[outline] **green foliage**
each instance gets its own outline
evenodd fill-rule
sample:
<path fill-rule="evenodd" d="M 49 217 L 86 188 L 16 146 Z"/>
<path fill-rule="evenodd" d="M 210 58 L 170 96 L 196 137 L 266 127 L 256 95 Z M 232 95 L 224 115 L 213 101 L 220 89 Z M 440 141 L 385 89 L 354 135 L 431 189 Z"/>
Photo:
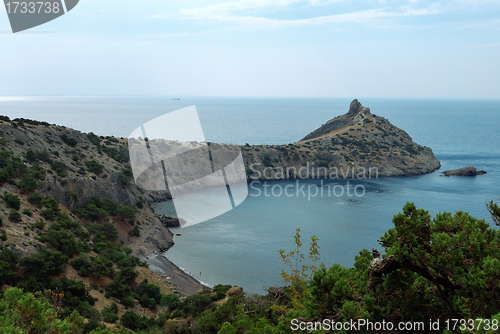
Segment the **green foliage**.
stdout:
<path fill-rule="evenodd" d="M 18 196 L 17 195 L 13 195 L 6 192 L 3 197 L 5 204 L 6 202 L 7 207 L 11 208 L 15 210 L 19 210 L 20 208 L 20 200 Z"/>
<path fill-rule="evenodd" d="M 64 173 L 68 170 L 68 166 L 66 165 L 62 162 L 57 160 L 53 160 L 50 164 L 53 171 L 54 170 L 57 174 L 57 175 L 61 177 L 65 177 L 66 175 L 66 173 Z"/>
<path fill-rule="evenodd" d="M 285 265 L 289 266 L 290 272 L 282 270 L 280 276 L 284 278 L 287 284 L 291 284 L 291 288 L 293 296 L 293 300 L 295 308 L 302 308 L 301 303 L 302 297 L 308 293 L 307 281 L 311 279 L 313 275 L 318 269 L 315 262 L 319 261 L 319 247 L 317 243 L 318 239 L 315 235 L 309 238 L 311 240 L 308 259 L 312 261 L 312 265 L 301 264 L 305 259 L 305 257 L 301 250 L 302 245 L 300 228 L 296 228 L 296 232 L 294 236 L 294 250 L 287 253 L 282 249 L 278 251 L 282 260 Z M 324 267 L 322 263 L 320 267 Z"/>
<path fill-rule="evenodd" d="M 30 163 L 34 162 L 38 160 L 36 153 L 36 152 L 30 149 L 26 151 L 25 156 L 26 161 L 30 162 Z"/>
<path fill-rule="evenodd" d="M 13 210 L 11 210 L 8 217 L 10 222 L 21 222 L 22 220 L 21 214 L 17 211 Z"/>
<path fill-rule="evenodd" d="M 118 308 L 117 304 L 113 302 L 109 307 L 105 307 L 102 311 L 103 321 L 107 322 L 108 323 L 115 323 L 119 319 L 117 313 L 118 315 Z"/>
<path fill-rule="evenodd" d="M 24 190 L 30 192 L 39 189 L 41 184 L 37 181 L 37 179 L 34 174 L 28 174 L 25 176 L 19 181 L 18 186 L 24 188 Z"/>
<path fill-rule="evenodd" d="M 49 243 L 56 249 L 72 257 L 76 253 L 82 250 L 77 242 L 73 233 L 67 231 L 68 225 L 64 225 L 68 223 L 65 219 L 61 219 L 51 224 L 46 234 L 39 237 L 40 241 Z M 76 226 L 77 222 L 69 221 L 71 227 Z"/>
<path fill-rule="evenodd" d="M 92 143 L 93 144 L 100 149 L 100 138 L 92 132 L 91 132 L 87 134 L 87 137 Z"/>
<path fill-rule="evenodd" d="M 123 299 L 126 297 L 130 296 L 131 291 L 130 287 L 122 283 L 120 279 L 115 279 L 106 286 L 106 295 L 109 299 L 109 297 L 114 297 L 119 299 Z"/>
<path fill-rule="evenodd" d="M 235 334 L 237 333 L 235 328 L 228 322 L 224 322 L 221 328 L 217 333 L 218 334 Z"/>
<path fill-rule="evenodd" d="M 48 127 L 50 124 L 44 121 L 39 121 L 27 119 L 21 118 L 17 118 L 12 121 L 15 122 L 16 122 L 21 126 L 25 125 L 23 124 L 25 123 L 31 125 L 42 125 Z"/>
<path fill-rule="evenodd" d="M 114 274 L 113 263 L 112 261 L 105 257 L 99 255 L 99 256 L 92 258 L 91 259 L 92 271 L 92 275 L 98 278 L 103 277 L 109 276 L 113 274 Z"/>
<path fill-rule="evenodd" d="M 153 318 L 149 318 L 149 319 L 144 316 L 141 317 L 132 311 L 127 311 L 121 318 L 120 322 L 124 326 L 134 331 L 143 330 L 147 330 L 145 329 L 157 327 L 157 324 Z"/>
<path fill-rule="evenodd" d="M 43 196 L 35 192 L 34 192 L 27 198 L 29 202 L 35 205 L 40 205 L 42 204 Z"/>
<path fill-rule="evenodd" d="M 116 148 L 103 146 L 101 148 L 103 152 L 104 152 L 110 157 L 116 161 L 119 162 L 124 162 L 125 160 L 124 158 Z"/>
<path fill-rule="evenodd" d="M 41 293 L 24 293 L 22 289 L 12 288 L 5 292 L 3 298 L 0 299 L 0 327 L 3 333 L 17 333 L 21 334 L 36 333 L 46 333 L 75 334 L 82 333 L 83 320 L 75 310 L 67 319 L 60 319 L 57 313 L 57 310 L 53 308 L 47 299 L 45 299 Z"/>
<path fill-rule="evenodd" d="M 92 172 L 97 175 L 98 175 L 104 171 L 104 166 L 96 161 L 94 160 L 88 160 L 90 161 L 86 161 L 85 164 L 87 168 L 90 172 Z"/>
<path fill-rule="evenodd" d="M 260 296 L 246 297 L 242 295 L 230 297 L 223 305 L 214 308 L 210 311 L 204 311 L 197 319 L 198 323 L 195 333 L 224 333 L 228 331 L 232 333 L 234 328 L 235 333 L 253 333 L 257 334 L 264 333 L 294 333 L 290 328 L 290 318 L 287 314 L 265 297 Z M 175 311 L 173 316 L 176 316 Z M 295 312 L 295 318 L 297 313 Z"/>
<path fill-rule="evenodd" d="M 496 202 L 495 204 L 492 200 L 491 202 L 487 204 L 487 208 L 491 215 L 494 221 L 497 226 L 500 226 L 500 208 Z"/>
<path fill-rule="evenodd" d="M 20 262 L 20 263 L 24 270 L 24 274 L 35 278 L 41 281 L 46 280 L 50 275 L 54 275 L 58 274 L 62 272 L 65 265 L 68 261 L 68 256 L 59 251 L 48 251 L 47 249 L 43 249 L 41 252 L 24 258 Z"/>
<path fill-rule="evenodd" d="M 33 214 L 33 213 L 30 209 L 26 208 L 23 210 L 23 214 L 24 214 L 28 216 L 32 216 Z"/>
<path fill-rule="evenodd" d="M 217 284 L 219 285 L 215 285 L 212 291 L 216 293 L 216 298 L 218 299 L 222 299 L 226 296 L 226 292 L 231 288 L 231 285 L 223 285 Z"/>
<path fill-rule="evenodd" d="M 125 167 L 119 175 L 119 181 L 123 184 L 129 184 L 130 182 L 133 178 L 133 173 L 131 168 L 129 167 L 126 168 Z"/>
<path fill-rule="evenodd" d="M 128 232 L 129 236 L 133 237 L 136 236 L 140 236 L 140 231 L 138 227 L 136 226 L 134 226 L 134 228 Z"/>
<path fill-rule="evenodd" d="M 135 305 L 135 299 L 131 296 L 127 296 L 122 299 L 121 300 L 122 305 L 124 305 L 126 307 L 133 308 Z"/>
<path fill-rule="evenodd" d="M 46 224 L 45 223 L 41 218 L 40 220 L 39 220 L 33 224 L 33 227 L 38 228 L 36 229 L 42 230 L 44 229 Z"/>
<path fill-rule="evenodd" d="M 426 210 L 417 209 L 413 203 L 407 203 L 402 212 L 393 217 L 394 227 L 387 231 L 381 239 L 381 243 L 385 248 L 384 263 L 388 263 L 383 272 L 370 272 L 368 268 L 374 259 L 368 251 L 364 250 L 356 257 L 354 268 L 350 269 L 335 264 L 329 269 L 321 268 L 315 273 L 310 283 L 310 296 L 305 298 L 306 312 L 309 316 L 320 317 L 324 314 L 341 313 L 345 319 L 364 318 L 376 321 L 391 318 L 393 322 L 404 321 L 419 321 L 455 319 L 474 319 L 481 318 L 490 319 L 500 312 L 500 305 L 496 302 L 500 297 L 500 293 L 498 289 L 500 273 L 500 232 L 489 227 L 485 221 L 474 218 L 466 213 L 459 211 L 454 214 L 446 213 L 438 214 L 433 219 Z"/>
<path fill-rule="evenodd" d="M 168 294 L 162 296 L 160 301 L 160 305 L 168 307 L 169 311 L 173 311 L 178 308 L 181 304 L 179 296 L 175 294 Z"/>
<path fill-rule="evenodd" d="M 117 229 L 112 223 L 106 222 L 107 223 L 99 224 L 93 224 L 88 227 L 88 232 L 94 235 L 94 242 L 103 242 L 107 240 L 116 240 L 118 237 L 118 233 Z"/>
<path fill-rule="evenodd" d="M 125 267 L 117 273 L 117 278 L 121 281 L 127 284 L 129 284 L 134 283 L 135 279 L 139 275 L 138 272 L 134 271 L 132 267 Z"/>
<path fill-rule="evenodd" d="M 209 295 L 199 294 L 194 294 L 196 295 L 191 295 L 186 298 L 180 307 L 183 313 L 187 315 L 191 315 L 195 316 L 201 313 L 206 307 L 212 303 L 212 299 Z"/>
<path fill-rule="evenodd" d="M 4 250 L 0 252 L 0 286 L 4 284 L 14 285 L 20 278 L 19 274 L 15 271 L 17 263 L 19 262 L 19 258 L 17 254 L 8 249 L 4 249 Z"/>
<path fill-rule="evenodd" d="M 158 286 L 153 284 L 149 284 L 147 280 L 143 280 L 138 286 L 133 287 L 133 292 L 142 299 L 140 301 L 142 306 L 147 307 L 151 307 L 151 309 L 154 304 L 154 308 L 161 302 L 162 295 Z M 151 299 L 155 302 L 152 304 L 150 299 Z"/>
<path fill-rule="evenodd" d="M 65 134 L 64 134 L 59 137 L 63 140 L 64 144 L 65 143 L 69 146 L 73 147 L 77 145 L 77 143 L 76 139 L 69 137 Z"/>
<path fill-rule="evenodd" d="M 74 209 L 73 212 L 79 216 L 86 219 L 93 221 L 103 219 L 109 216 L 113 216 L 115 217 L 119 216 L 130 219 L 135 217 L 135 209 L 131 206 L 123 205 L 119 205 L 115 203 L 110 199 L 102 200 L 97 197 L 92 199 L 82 207 Z"/>
<path fill-rule="evenodd" d="M 79 198 L 78 193 L 75 192 L 70 190 L 70 191 L 67 192 L 67 194 L 73 201 L 78 202 L 79 200 Z"/>
<path fill-rule="evenodd" d="M 78 271 L 79 275 L 86 276 L 91 272 L 92 265 L 89 257 L 87 253 L 83 253 L 69 263 Z"/>
<path fill-rule="evenodd" d="M 49 197 L 44 197 L 40 202 L 41 205 L 45 208 L 42 212 L 42 214 L 45 218 L 49 220 L 53 220 L 57 218 L 61 213 L 61 209 L 60 208 L 59 203 L 56 199 Z"/>

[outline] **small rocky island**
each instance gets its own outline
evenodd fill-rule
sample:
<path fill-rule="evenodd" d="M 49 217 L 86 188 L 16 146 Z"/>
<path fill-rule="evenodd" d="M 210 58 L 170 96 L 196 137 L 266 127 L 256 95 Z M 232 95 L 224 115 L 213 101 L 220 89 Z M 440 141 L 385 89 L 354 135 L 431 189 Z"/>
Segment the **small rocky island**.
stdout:
<path fill-rule="evenodd" d="M 457 169 L 444 171 L 442 175 L 447 177 L 452 176 L 474 176 L 486 174 L 487 172 L 482 170 L 478 170 L 473 166 L 467 166 Z"/>

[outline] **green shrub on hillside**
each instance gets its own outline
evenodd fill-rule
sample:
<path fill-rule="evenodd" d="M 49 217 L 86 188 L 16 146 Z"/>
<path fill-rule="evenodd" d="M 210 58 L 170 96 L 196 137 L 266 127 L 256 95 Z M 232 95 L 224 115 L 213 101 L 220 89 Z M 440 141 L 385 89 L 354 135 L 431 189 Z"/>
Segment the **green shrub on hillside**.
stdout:
<path fill-rule="evenodd" d="M 18 196 L 17 195 L 13 195 L 6 192 L 3 197 L 5 204 L 6 202 L 7 207 L 17 210 L 21 209 L 20 208 L 20 200 Z"/>
<path fill-rule="evenodd" d="M 51 275 L 55 275 L 61 273 L 65 265 L 68 261 L 68 256 L 59 251 L 49 251 L 44 248 L 41 252 L 24 258 L 20 262 L 24 270 L 24 274 L 35 278 L 41 281 L 47 280 Z"/>
<path fill-rule="evenodd" d="M 100 148 L 100 138 L 92 132 L 91 132 L 87 134 L 87 138 L 97 147 Z"/>
<path fill-rule="evenodd" d="M 24 293 L 22 289 L 12 288 L 5 292 L 0 300 L 0 327 L 3 333 L 17 333 L 21 334 L 28 333 L 46 333 L 75 334 L 82 333 L 83 321 L 82 317 L 75 311 L 66 319 L 60 319 L 56 309 L 52 307 L 48 299 L 45 299 L 42 293 L 40 292 L 34 294 L 30 293 Z"/>
<path fill-rule="evenodd" d="M 115 323 L 119 319 L 117 314 L 118 312 L 118 308 L 117 304 L 113 302 L 109 307 L 105 307 L 102 311 L 103 321 L 109 323 Z"/>
<path fill-rule="evenodd" d="M 44 197 L 40 202 L 41 205 L 45 208 L 42 212 L 42 214 L 45 218 L 49 220 L 53 220 L 57 217 L 58 217 L 61 212 L 60 205 L 59 207 L 59 203 L 56 199 L 49 197 Z"/>
<path fill-rule="evenodd" d="M 63 140 L 64 144 L 65 143 L 69 146 L 73 147 L 77 145 L 77 143 L 76 139 L 69 137 L 65 134 L 64 134 L 59 137 Z"/>
<path fill-rule="evenodd" d="M 43 200 L 43 196 L 35 192 L 36 193 L 33 193 L 27 198 L 29 202 L 35 205 L 40 206 L 41 206 L 42 200 Z"/>
<path fill-rule="evenodd" d="M 20 279 L 20 275 L 16 271 L 16 266 L 19 261 L 19 258 L 17 254 L 8 249 L 5 249 L 0 252 L 0 286 L 6 284 L 14 285 Z M 2 235 L 6 231 L 2 231 Z"/>
<path fill-rule="evenodd" d="M 11 210 L 8 217 L 10 222 L 21 222 L 22 220 L 21 214 L 17 211 L 15 210 Z"/>
<path fill-rule="evenodd" d="M 119 179 L 120 183 L 125 184 L 129 184 L 130 182 L 133 178 L 133 173 L 131 168 L 129 167 L 126 168 L 125 167 L 119 175 Z"/>
<path fill-rule="evenodd" d="M 81 207 L 73 210 L 74 213 L 83 218 L 93 221 L 103 219 L 109 216 L 113 216 L 115 217 L 119 216 L 130 219 L 135 217 L 135 209 L 131 206 L 121 205 L 121 206 L 108 199 L 102 200 L 99 198 L 94 198 Z"/>
<path fill-rule="evenodd" d="M 62 162 L 57 160 L 53 160 L 50 164 L 53 171 L 54 170 L 57 174 L 57 175 L 61 177 L 65 177 L 66 175 L 66 170 L 68 170 L 68 166 L 66 165 Z"/>
<path fill-rule="evenodd" d="M 96 161 L 94 160 L 89 160 L 91 161 L 86 161 L 85 164 L 87 168 L 90 172 L 92 172 L 97 175 L 98 175 L 104 171 L 104 166 Z"/>
<path fill-rule="evenodd" d="M 134 228 L 128 232 L 129 236 L 132 237 L 139 237 L 140 235 L 140 231 L 138 227 L 136 226 L 134 226 Z"/>

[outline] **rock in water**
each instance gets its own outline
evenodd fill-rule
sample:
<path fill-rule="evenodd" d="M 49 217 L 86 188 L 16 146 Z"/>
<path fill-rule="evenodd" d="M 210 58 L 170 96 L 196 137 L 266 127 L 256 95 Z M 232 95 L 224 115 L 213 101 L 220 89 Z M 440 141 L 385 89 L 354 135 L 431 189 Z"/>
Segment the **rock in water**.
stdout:
<path fill-rule="evenodd" d="M 461 168 L 452 170 L 448 170 L 443 172 L 443 176 L 473 176 L 486 174 L 488 172 L 482 170 L 478 171 L 474 166 L 466 166 Z"/>
<path fill-rule="evenodd" d="M 180 227 L 181 225 L 181 223 L 179 219 L 178 218 L 174 218 L 170 216 L 160 215 L 155 215 L 156 219 L 157 217 L 163 225 L 168 228 L 171 227 Z"/>

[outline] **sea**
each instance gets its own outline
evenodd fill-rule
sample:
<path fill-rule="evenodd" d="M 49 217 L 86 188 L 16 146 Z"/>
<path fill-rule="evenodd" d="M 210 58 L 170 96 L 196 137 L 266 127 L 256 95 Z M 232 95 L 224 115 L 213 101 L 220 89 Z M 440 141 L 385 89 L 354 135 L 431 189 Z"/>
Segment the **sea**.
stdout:
<path fill-rule="evenodd" d="M 161 256 L 165 256 L 194 277 L 210 285 L 227 284 L 242 286 L 247 293 L 264 294 L 267 287 L 284 285 L 286 281 L 280 276 L 281 270 L 290 271 L 279 256 L 278 250 L 289 252 L 294 249 L 293 238 L 298 227 L 301 231 L 302 251 L 307 259 L 310 236 L 318 237 L 320 262 L 328 266 L 337 263 L 347 267 L 353 266 L 355 256 L 363 249 L 383 249 L 378 240 L 392 225 L 392 217 L 403 209 L 405 203 L 410 202 L 434 215 L 444 212 L 466 211 L 476 218 L 484 219 L 496 228 L 485 206 L 491 200 L 500 201 L 500 100 L 392 99 L 358 98 L 374 114 L 387 118 L 391 123 L 407 132 L 415 142 L 432 148 L 442 167 L 434 173 L 420 176 L 347 180 L 324 180 L 274 181 L 270 184 L 253 184 L 245 201 L 232 210 L 208 221 L 184 228 L 173 228 L 175 245 Z M 35 119 L 101 135 L 128 137 L 133 130 L 152 119 L 188 106 L 196 106 L 206 141 L 238 144 L 286 144 L 295 142 L 334 117 L 346 113 L 353 98 L 267 98 L 181 97 L 175 100 L 171 97 L 0 97 L 0 114 L 15 118 Z M 488 174 L 474 177 L 442 177 L 442 171 L 467 166 L 472 165 Z M 303 186 L 307 189 L 321 189 L 327 184 L 353 190 L 350 194 L 337 192 L 313 196 L 304 196 L 296 190 Z M 175 208 L 172 202 L 156 203 L 155 212 L 175 216 Z M 292 196 L 279 195 L 278 191 L 270 193 L 271 188 L 282 189 L 288 187 Z"/>

